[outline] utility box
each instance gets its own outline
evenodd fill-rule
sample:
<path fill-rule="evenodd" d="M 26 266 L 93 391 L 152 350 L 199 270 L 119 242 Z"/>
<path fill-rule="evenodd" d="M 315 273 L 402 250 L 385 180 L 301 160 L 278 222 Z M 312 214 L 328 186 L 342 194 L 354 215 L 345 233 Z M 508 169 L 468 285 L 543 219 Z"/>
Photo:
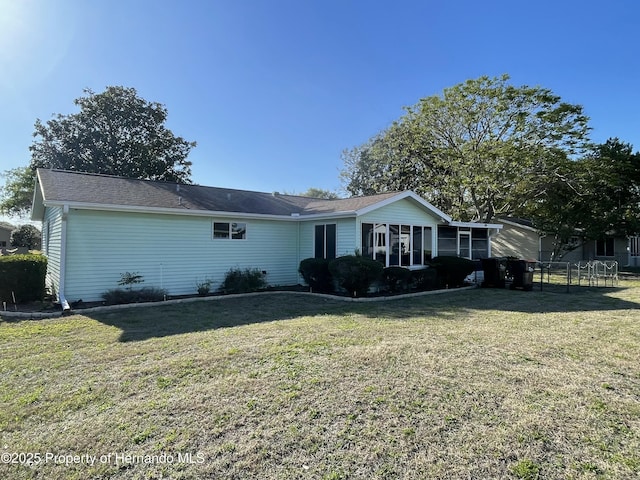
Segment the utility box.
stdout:
<path fill-rule="evenodd" d="M 482 287 L 501 288 L 505 288 L 505 279 L 507 267 L 507 259 L 500 257 L 493 257 L 481 260 L 484 273 L 484 279 L 481 285 Z"/>
<path fill-rule="evenodd" d="M 509 289 L 521 289 L 527 291 L 533 290 L 533 280 L 535 268 L 537 262 L 517 259 L 511 260 L 511 259 L 507 261 L 507 267 L 508 275 L 513 279 Z"/>

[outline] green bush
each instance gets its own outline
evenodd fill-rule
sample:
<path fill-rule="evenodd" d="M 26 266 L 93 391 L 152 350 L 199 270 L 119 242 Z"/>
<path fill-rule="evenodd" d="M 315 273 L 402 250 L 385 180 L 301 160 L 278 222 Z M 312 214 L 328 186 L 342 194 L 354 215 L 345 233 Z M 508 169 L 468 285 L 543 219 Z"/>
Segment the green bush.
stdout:
<path fill-rule="evenodd" d="M 347 255 L 332 260 L 329 264 L 329 270 L 340 286 L 353 296 L 366 296 L 371 285 L 380 278 L 384 267 L 378 261 L 365 257 L 353 255 Z"/>
<path fill-rule="evenodd" d="M 432 268 L 422 268 L 424 269 L 415 270 L 411 271 L 412 284 L 414 288 L 418 291 L 427 291 L 436 289 L 438 285 L 437 280 L 437 273 L 436 269 Z"/>
<path fill-rule="evenodd" d="M 460 287 L 464 285 L 464 279 L 475 270 L 475 263 L 468 259 L 452 256 L 441 256 L 433 258 L 430 265 L 436 269 L 438 277 L 438 281 L 441 287 L 450 288 Z"/>
<path fill-rule="evenodd" d="M 18 255 L 0 256 L 0 300 L 9 304 L 14 302 L 14 295 L 16 303 L 22 303 L 30 301 L 40 301 L 44 299 L 46 292 L 45 281 L 47 266 L 47 260 L 45 256 L 33 254 Z"/>
<path fill-rule="evenodd" d="M 333 291 L 333 283 L 331 274 L 329 270 L 329 266 L 330 260 L 321 258 L 308 258 L 301 261 L 299 267 L 298 271 L 303 278 L 306 284 L 310 287 L 312 291 L 327 293 Z"/>
<path fill-rule="evenodd" d="M 102 294 L 102 297 L 106 303 L 110 305 L 136 303 L 163 301 L 167 294 L 166 290 L 154 287 L 145 287 L 140 289 L 122 288 L 108 290 Z"/>
<path fill-rule="evenodd" d="M 262 271 L 256 268 L 251 269 L 249 268 L 244 269 L 236 268 L 232 268 L 225 274 L 225 278 L 219 289 L 222 293 L 230 294 L 254 292 L 262 289 L 267 286 L 265 275 Z"/>
<path fill-rule="evenodd" d="M 408 291 L 410 287 L 412 276 L 411 272 L 409 269 L 397 266 L 391 266 L 384 269 L 382 273 L 382 280 L 386 289 L 392 293 L 399 293 Z"/>

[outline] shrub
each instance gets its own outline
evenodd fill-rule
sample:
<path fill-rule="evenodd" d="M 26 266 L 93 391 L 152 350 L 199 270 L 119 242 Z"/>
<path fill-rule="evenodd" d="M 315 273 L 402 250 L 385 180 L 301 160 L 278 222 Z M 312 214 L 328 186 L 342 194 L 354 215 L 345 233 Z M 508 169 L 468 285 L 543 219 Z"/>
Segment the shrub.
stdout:
<path fill-rule="evenodd" d="M 412 283 L 415 289 L 419 291 L 424 291 L 433 290 L 437 288 L 437 272 L 435 268 L 422 268 L 424 269 L 415 270 L 411 271 Z"/>
<path fill-rule="evenodd" d="M 43 255 L 29 254 L 22 255 L 0 256 L 0 300 L 9 303 L 13 303 L 15 298 L 16 303 L 21 303 L 31 301 L 43 300 L 45 296 L 46 292 L 45 280 L 47 267 L 47 259 Z"/>
<path fill-rule="evenodd" d="M 225 278 L 219 289 L 223 293 L 231 294 L 236 293 L 245 293 L 257 291 L 266 287 L 267 285 L 264 272 L 256 268 L 251 269 L 249 268 L 244 269 L 236 268 L 232 268 L 225 274 Z"/>
<path fill-rule="evenodd" d="M 203 296 L 205 296 L 210 293 L 211 286 L 213 282 L 214 281 L 210 279 L 206 279 L 202 281 L 196 281 L 196 289 L 198 293 L 198 295 Z"/>
<path fill-rule="evenodd" d="M 432 259 L 431 264 L 437 271 L 438 279 L 441 287 L 448 287 L 452 288 L 462 286 L 464 285 L 464 279 L 475 270 L 475 263 L 472 261 L 464 258 L 452 256 L 440 256 Z"/>
<path fill-rule="evenodd" d="M 102 294 L 102 297 L 106 303 L 111 305 L 120 304 L 152 302 L 163 301 L 167 294 L 167 291 L 163 289 L 155 287 L 145 287 L 135 290 L 130 288 L 124 289 L 121 288 L 108 290 Z"/>
<path fill-rule="evenodd" d="M 412 276 L 411 271 L 406 268 L 395 266 L 384 268 L 382 274 L 382 278 L 385 288 L 392 293 L 397 293 L 409 290 Z"/>
<path fill-rule="evenodd" d="M 298 271 L 303 278 L 306 284 L 310 287 L 312 291 L 323 292 L 331 292 L 333 288 L 332 276 L 329 270 L 329 266 L 330 260 L 319 258 L 308 258 L 301 261 L 299 267 Z"/>
<path fill-rule="evenodd" d="M 375 260 L 365 257 L 353 255 L 347 255 L 332 260 L 329 264 L 329 270 L 340 286 L 346 290 L 353 296 L 365 296 L 373 283 L 380 278 L 383 268 L 382 264 Z"/>

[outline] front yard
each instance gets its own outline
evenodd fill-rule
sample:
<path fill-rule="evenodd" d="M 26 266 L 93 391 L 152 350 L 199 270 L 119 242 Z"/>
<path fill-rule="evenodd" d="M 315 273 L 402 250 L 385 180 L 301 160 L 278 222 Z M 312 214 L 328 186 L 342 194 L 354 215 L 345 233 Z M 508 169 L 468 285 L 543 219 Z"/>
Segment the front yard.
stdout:
<path fill-rule="evenodd" d="M 640 284 L 623 283 L 619 289 L 586 289 L 568 293 L 476 289 L 379 303 L 351 303 L 287 293 L 168 306 L 157 306 L 38 321 L 0 321 L 0 478 L 198 478 L 421 479 L 428 478 L 619 479 L 640 476 Z"/>

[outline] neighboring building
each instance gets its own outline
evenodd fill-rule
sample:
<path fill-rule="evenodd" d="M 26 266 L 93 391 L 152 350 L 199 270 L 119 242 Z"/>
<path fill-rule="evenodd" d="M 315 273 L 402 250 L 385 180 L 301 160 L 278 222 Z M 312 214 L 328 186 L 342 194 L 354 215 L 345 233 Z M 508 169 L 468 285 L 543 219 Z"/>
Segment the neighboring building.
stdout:
<path fill-rule="evenodd" d="M 554 257 L 555 244 L 556 240 L 553 235 L 548 235 L 536 229 L 531 221 L 518 218 L 506 217 L 495 219 L 503 226 L 498 235 L 492 236 L 492 253 L 496 256 L 510 256 L 527 259 L 533 259 L 546 262 L 551 261 L 578 263 L 592 260 L 611 261 L 617 261 L 620 266 L 640 266 L 640 237 L 619 237 L 612 235 L 608 235 L 599 240 L 585 241 L 580 237 L 579 232 L 569 240 L 569 250 L 565 249 L 559 257 Z"/>
<path fill-rule="evenodd" d="M 356 252 L 377 259 L 386 266 L 396 265 L 414 269 L 423 267 L 430 258 L 439 255 L 455 255 L 476 259 L 491 256 L 491 239 L 502 225 L 458 222 L 411 191 L 332 200 L 133 179 L 56 170 L 38 169 L 31 219 L 42 221 L 43 251 L 48 258 L 47 286 L 53 285 L 64 305 L 66 300 L 98 301 L 104 291 L 117 287 L 122 272 L 136 272 L 144 276 L 144 285 L 165 288 L 170 295 L 195 294 L 197 282 L 207 278 L 219 285 L 230 268 L 256 268 L 265 271 L 269 285 L 293 285 L 301 282 L 297 269 L 301 260 L 310 257 L 332 258 Z"/>
<path fill-rule="evenodd" d="M 499 233 L 492 238 L 492 252 L 495 257 L 514 257 L 531 260 L 540 260 L 543 237 L 533 225 L 531 221 L 518 218 L 509 217 L 495 219 L 504 226 Z"/>
<path fill-rule="evenodd" d="M 6 248 L 11 246 L 10 241 L 12 231 L 17 228 L 12 225 L 8 223 L 4 222 L 0 222 L 0 248 Z"/>

